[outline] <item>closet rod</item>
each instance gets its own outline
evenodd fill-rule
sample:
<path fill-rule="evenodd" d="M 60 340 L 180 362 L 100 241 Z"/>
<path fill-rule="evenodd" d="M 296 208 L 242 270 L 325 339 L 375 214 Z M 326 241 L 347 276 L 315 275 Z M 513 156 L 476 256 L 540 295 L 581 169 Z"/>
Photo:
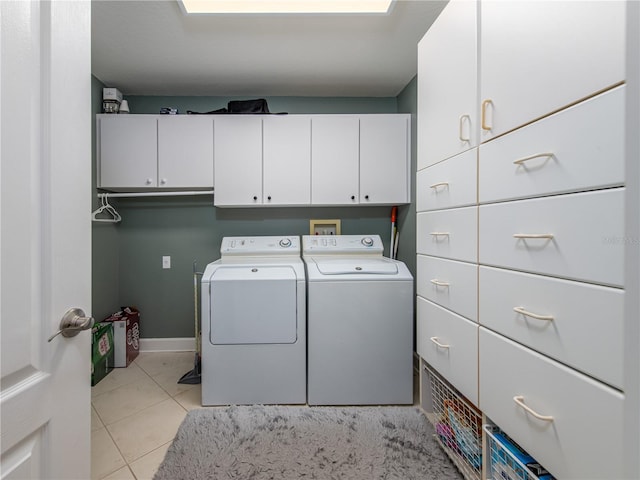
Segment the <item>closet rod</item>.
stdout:
<path fill-rule="evenodd" d="M 212 191 L 175 191 L 173 192 L 141 192 L 119 193 L 98 193 L 97 196 L 101 199 L 106 197 L 109 198 L 138 197 L 167 196 L 181 196 L 204 195 L 212 195 L 215 193 Z"/>

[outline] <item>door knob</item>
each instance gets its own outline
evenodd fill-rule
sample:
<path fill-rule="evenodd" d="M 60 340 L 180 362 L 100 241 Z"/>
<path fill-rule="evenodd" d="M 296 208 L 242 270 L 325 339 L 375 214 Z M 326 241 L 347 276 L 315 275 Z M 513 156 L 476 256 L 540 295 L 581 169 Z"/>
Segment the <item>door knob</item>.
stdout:
<path fill-rule="evenodd" d="M 61 320 L 58 331 L 48 338 L 48 342 L 51 342 L 57 335 L 61 334 L 65 337 L 72 337 L 77 335 L 80 331 L 89 329 L 93 327 L 95 321 L 94 321 L 93 317 L 87 317 L 82 309 L 77 308 L 73 308 L 67 311 Z"/>

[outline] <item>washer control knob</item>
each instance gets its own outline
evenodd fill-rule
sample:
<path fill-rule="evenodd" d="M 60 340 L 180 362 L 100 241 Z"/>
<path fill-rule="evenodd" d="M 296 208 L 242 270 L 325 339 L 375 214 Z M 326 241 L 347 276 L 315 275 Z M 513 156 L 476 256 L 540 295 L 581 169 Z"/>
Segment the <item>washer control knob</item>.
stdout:
<path fill-rule="evenodd" d="M 288 238 L 284 238 L 280 240 L 279 245 L 282 247 L 286 248 L 291 246 L 291 240 Z"/>
<path fill-rule="evenodd" d="M 365 237 L 363 238 L 362 238 L 361 242 L 364 246 L 369 247 L 373 246 L 374 242 L 372 238 L 370 237 Z"/>

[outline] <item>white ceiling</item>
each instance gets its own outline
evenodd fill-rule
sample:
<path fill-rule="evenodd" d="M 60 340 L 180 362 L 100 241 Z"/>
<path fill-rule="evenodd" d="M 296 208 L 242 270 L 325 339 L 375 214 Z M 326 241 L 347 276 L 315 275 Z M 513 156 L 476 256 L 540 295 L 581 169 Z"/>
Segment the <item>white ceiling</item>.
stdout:
<path fill-rule="evenodd" d="M 106 85 L 117 88 L 126 95 L 284 96 L 396 96 L 416 74 L 416 45 L 446 4 L 446 0 L 398 0 L 388 15 L 356 15 L 186 16 L 175 0 L 144 0 L 140 1 L 92 0 L 92 73 Z"/>

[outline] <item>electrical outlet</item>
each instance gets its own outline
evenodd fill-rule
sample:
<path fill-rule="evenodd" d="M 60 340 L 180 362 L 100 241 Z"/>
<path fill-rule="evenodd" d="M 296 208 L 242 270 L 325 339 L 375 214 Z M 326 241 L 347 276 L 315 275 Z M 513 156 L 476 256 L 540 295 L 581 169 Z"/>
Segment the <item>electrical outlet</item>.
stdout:
<path fill-rule="evenodd" d="M 171 267 L 171 257 L 169 256 L 163 256 L 162 259 L 162 268 L 165 269 L 170 269 Z"/>

